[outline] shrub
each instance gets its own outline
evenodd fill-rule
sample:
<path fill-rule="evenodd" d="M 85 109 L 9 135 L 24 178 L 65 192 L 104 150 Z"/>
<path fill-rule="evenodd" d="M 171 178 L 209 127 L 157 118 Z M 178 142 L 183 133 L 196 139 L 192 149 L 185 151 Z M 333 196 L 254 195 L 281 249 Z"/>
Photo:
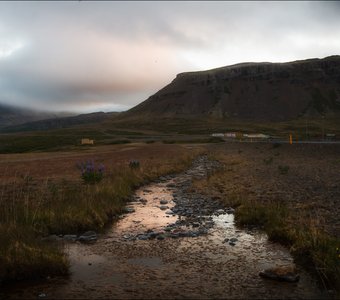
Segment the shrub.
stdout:
<path fill-rule="evenodd" d="M 129 164 L 130 169 L 139 169 L 140 167 L 140 162 L 137 160 L 131 160 L 129 163 Z"/>
<path fill-rule="evenodd" d="M 84 183 L 87 184 L 94 184 L 99 182 L 103 179 L 104 173 L 104 165 L 100 164 L 96 166 L 94 162 L 95 161 L 88 161 L 84 162 L 78 163 L 78 167 L 81 171 L 81 179 L 82 177 Z"/>

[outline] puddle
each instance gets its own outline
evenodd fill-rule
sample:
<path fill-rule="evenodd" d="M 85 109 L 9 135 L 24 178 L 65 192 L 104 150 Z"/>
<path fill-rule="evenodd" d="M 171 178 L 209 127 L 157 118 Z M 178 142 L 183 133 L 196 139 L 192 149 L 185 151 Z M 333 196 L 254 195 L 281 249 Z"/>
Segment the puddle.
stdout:
<path fill-rule="evenodd" d="M 315 281 L 304 271 L 300 270 L 300 281 L 296 283 L 284 283 L 262 279 L 258 274 L 262 269 L 278 265 L 283 266 L 292 264 L 293 260 L 287 249 L 279 245 L 268 242 L 266 235 L 260 232 L 241 230 L 235 227 L 233 213 L 224 213 L 205 215 L 204 209 L 198 208 L 202 213 L 199 217 L 185 216 L 190 210 L 197 211 L 197 207 L 190 207 L 190 201 L 204 202 L 199 195 L 190 196 L 185 191 L 193 177 L 205 176 L 204 161 L 184 173 L 172 178 L 165 178 L 160 182 L 143 187 L 137 190 L 129 206 L 131 212 L 126 214 L 102 237 L 94 244 L 88 245 L 77 243 L 70 243 L 64 248 L 71 261 L 71 275 L 69 279 L 56 278 L 47 282 L 23 286 L 19 284 L 6 290 L 3 294 L 7 298 L 35 298 L 42 292 L 49 298 L 61 299 L 68 298 L 90 298 L 94 299 L 107 298 L 126 299 L 137 298 L 211 298 L 237 299 L 252 298 L 275 299 L 279 298 L 292 299 L 326 299 L 330 296 L 319 289 Z M 183 206 L 187 205 L 186 210 L 181 210 L 179 203 Z M 179 214 L 168 214 L 177 209 Z M 195 235 L 199 228 L 201 233 Z M 164 204 L 167 208 L 160 208 Z"/>
<path fill-rule="evenodd" d="M 162 267 L 163 264 L 162 260 L 158 257 L 141 257 L 137 258 L 129 259 L 128 262 L 129 263 L 133 265 L 144 266 L 150 268 L 157 268 Z"/>

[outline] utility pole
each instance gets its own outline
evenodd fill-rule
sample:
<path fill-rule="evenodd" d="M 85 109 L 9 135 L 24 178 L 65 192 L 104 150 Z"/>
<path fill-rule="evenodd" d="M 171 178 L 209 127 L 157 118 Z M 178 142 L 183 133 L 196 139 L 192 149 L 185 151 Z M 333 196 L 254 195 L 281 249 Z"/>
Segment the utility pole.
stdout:
<path fill-rule="evenodd" d="M 324 141 L 324 120 L 325 116 L 322 116 L 322 141 Z"/>

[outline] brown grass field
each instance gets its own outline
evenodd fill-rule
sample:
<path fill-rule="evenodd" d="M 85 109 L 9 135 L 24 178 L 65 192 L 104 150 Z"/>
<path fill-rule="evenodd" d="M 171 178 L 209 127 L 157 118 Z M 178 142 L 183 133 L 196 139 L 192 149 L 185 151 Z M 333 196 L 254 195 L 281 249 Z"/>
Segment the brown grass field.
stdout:
<path fill-rule="evenodd" d="M 224 168 L 210 175 L 208 179 L 196 183 L 196 188 L 229 206 L 236 208 L 235 218 L 238 226 L 256 226 L 266 231 L 270 239 L 287 245 L 295 256 L 297 262 L 309 266 L 321 279 L 324 283 L 339 284 L 340 272 L 340 257 L 336 250 L 340 245 L 340 145 L 247 143 L 197 144 L 132 143 L 123 145 L 94 146 L 77 151 L 41 152 L 17 154 L 0 154 L 0 206 L 2 217 L 0 227 L 0 280 L 15 280 L 29 277 L 34 273 L 42 276 L 67 273 L 67 261 L 60 250 L 40 241 L 42 235 L 81 232 L 85 230 L 102 230 L 120 214 L 128 198 L 138 186 L 170 172 L 179 172 L 188 168 L 193 158 L 201 153 L 208 153 L 212 159 L 216 159 L 224 163 Z M 86 185 L 82 182 L 77 163 L 91 159 L 105 166 L 105 179 L 96 185 Z M 131 170 L 128 165 L 130 160 L 139 160 L 141 167 L 137 170 Z"/>
<path fill-rule="evenodd" d="M 222 201 L 228 206 L 236 207 L 235 220 L 241 226 L 255 226 L 264 229 L 271 240 L 282 243 L 288 246 L 298 262 L 306 266 L 319 277 L 325 285 L 330 284 L 334 287 L 339 287 L 340 279 L 340 188 L 340 145 L 292 144 L 240 143 L 219 144 L 209 148 L 212 157 L 224 163 L 224 170 L 211 175 L 207 180 L 196 183 L 196 188 Z"/>
<path fill-rule="evenodd" d="M 81 152 L 70 151 L 62 152 L 41 152 L 13 154 L 0 154 L 0 181 L 2 184 L 12 182 L 23 176 L 28 175 L 37 181 L 49 179 L 58 180 L 62 179 L 69 180 L 80 179 L 78 170 L 76 164 L 81 161 L 92 160 L 103 163 L 107 169 L 107 171 L 111 171 L 116 168 L 123 165 L 127 165 L 129 161 L 133 159 L 140 160 L 142 166 L 146 163 L 163 161 L 175 156 L 180 152 L 189 154 L 189 149 L 184 146 L 173 144 L 166 145 L 162 144 L 144 144 L 140 143 L 132 144 L 125 145 L 116 145 L 89 147 Z"/>
<path fill-rule="evenodd" d="M 108 223 L 113 221 L 122 213 L 126 202 L 136 187 L 167 173 L 178 172 L 188 168 L 193 158 L 201 151 L 201 147 L 197 147 L 194 151 L 191 146 L 156 144 L 151 145 L 143 144 L 130 144 L 126 146 L 98 146 L 79 152 L 59 152 L 1 155 L 0 170 L 1 174 L 0 197 L 0 281 L 15 280 L 36 277 L 42 277 L 68 273 L 68 263 L 61 249 L 52 244 L 42 240 L 41 237 L 51 234 L 79 233 L 89 230 L 102 231 Z M 76 167 L 77 163 L 88 160 L 92 160 L 105 166 L 104 178 L 99 184 L 87 184 L 83 182 L 80 170 Z M 129 168 L 130 160 L 137 160 L 141 163 L 138 169 Z"/>

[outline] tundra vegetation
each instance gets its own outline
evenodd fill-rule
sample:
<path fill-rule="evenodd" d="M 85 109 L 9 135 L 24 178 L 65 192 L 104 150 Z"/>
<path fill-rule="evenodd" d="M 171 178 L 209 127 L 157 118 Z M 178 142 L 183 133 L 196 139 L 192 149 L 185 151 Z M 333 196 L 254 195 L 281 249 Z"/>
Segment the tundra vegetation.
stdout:
<path fill-rule="evenodd" d="M 320 282 L 328 289 L 336 289 L 339 293 L 340 279 L 340 257 L 339 253 L 340 245 L 339 202 L 339 178 L 338 165 L 339 145 L 282 145 L 278 148 L 269 144 L 255 145 L 229 144 L 228 146 L 211 148 L 211 157 L 224 163 L 223 169 L 211 175 L 208 179 L 195 183 L 195 187 L 203 193 L 208 193 L 227 205 L 235 208 L 235 221 L 238 226 L 263 229 L 267 234 L 270 241 L 282 243 L 289 248 L 297 264 L 307 269 L 318 278 Z"/>
<path fill-rule="evenodd" d="M 34 274 L 43 277 L 68 273 L 68 261 L 57 244 L 45 241 L 42 237 L 54 234 L 77 234 L 89 230 L 102 231 L 122 213 L 125 204 L 135 188 L 164 174 L 178 172 L 188 168 L 193 158 L 203 152 L 209 153 L 210 157 L 223 163 L 224 167 L 199 182 L 194 183 L 194 188 L 202 193 L 206 193 L 228 206 L 235 208 L 235 218 L 237 226 L 254 227 L 265 230 L 270 240 L 284 244 L 290 249 L 298 264 L 310 269 L 326 287 L 338 289 L 340 285 L 340 249 L 339 198 L 339 145 L 231 143 L 182 144 L 178 143 L 168 144 L 155 142 L 121 145 L 98 146 L 80 151 L 45 152 L 21 154 L 2 154 L 0 164 L 1 176 L 0 195 L 0 276 L 1 281 L 31 278 Z"/>
<path fill-rule="evenodd" d="M 175 145 L 170 148 L 164 145 L 160 145 L 152 149 L 146 145 L 126 149 L 122 148 L 97 148 L 96 153 L 97 159 L 88 159 L 94 154 L 88 153 L 84 161 L 79 163 L 79 157 L 73 153 L 41 153 L 16 157 L 12 164 L 4 159 L 0 165 L 3 173 L 3 178 L 0 190 L 0 282 L 37 277 L 41 278 L 61 274 L 67 274 L 69 265 L 60 245 L 43 238 L 50 235 L 69 234 L 78 234 L 88 230 L 103 231 L 106 225 L 116 220 L 123 211 L 124 206 L 135 188 L 162 175 L 181 171 L 189 167 L 193 158 L 199 154 L 200 149 L 194 150 Z M 57 177 L 51 178 L 44 177 L 47 166 L 55 170 Z M 138 168 L 129 166 L 129 155 L 138 158 Z M 35 160 L 35 167 L 41 164 L 41 168 L 31 170 L 25 169 L 25 162 L 28 169 L 33 156 Z M 58 169 L 58 158 L 65 160 L 69 163 Z M 45 155 L 49 155 L 43 160 L 38 160 Z M 11 173 L 11 169 L 15 170 L 15 174 Z M 117 160 L 113 159 L 116 154 Z"/>

